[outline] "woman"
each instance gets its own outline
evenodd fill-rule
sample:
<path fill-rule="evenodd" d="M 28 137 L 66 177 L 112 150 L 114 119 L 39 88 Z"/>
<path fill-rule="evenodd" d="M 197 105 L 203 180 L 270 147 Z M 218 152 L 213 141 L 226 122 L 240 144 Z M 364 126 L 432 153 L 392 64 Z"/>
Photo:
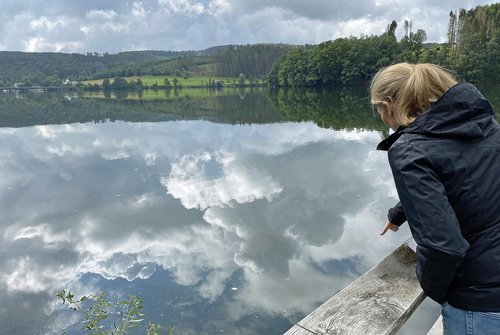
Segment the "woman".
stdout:
<path fill-rule="evenodd" d="M 417 245 L 417 276 L 424 291 L 428 296 L 442 305 L 444 334 L 500 334 L 500 130 L 491 105 L 472 84 L 458 82 L 451 73 L 436 65 L 399 63 L 380 70 L 374 77 L 370 87 L 371 103 L 377 107 L 381 118 L 395 132 L 379 144 L 378 149 L 388 151 L 389 160 L 400 201 L 398 205 L 389 211 L 389 219 L 381 234 L 390 229 L 395 231 L 406 219 Z"/>

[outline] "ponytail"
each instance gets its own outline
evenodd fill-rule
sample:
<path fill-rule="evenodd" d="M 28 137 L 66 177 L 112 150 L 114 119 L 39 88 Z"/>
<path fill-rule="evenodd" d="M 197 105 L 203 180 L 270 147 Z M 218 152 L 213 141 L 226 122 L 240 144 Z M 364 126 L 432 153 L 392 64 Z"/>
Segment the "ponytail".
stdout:
<path fill-rule="evenodd" d="M 428 63 L 415 64 L 403 63 L 398 63 L 382 69 L 374 76 L 370 88 L 371 103 L 375 105 L 385 102 L 394 103 L 396 112 L 394 116 L 400 125 L 406 126 L 413 122 L 418 116 L 424 112 L 450 88 L 458 83 L 457 79 L 447 70 L 437 65 Z"/>

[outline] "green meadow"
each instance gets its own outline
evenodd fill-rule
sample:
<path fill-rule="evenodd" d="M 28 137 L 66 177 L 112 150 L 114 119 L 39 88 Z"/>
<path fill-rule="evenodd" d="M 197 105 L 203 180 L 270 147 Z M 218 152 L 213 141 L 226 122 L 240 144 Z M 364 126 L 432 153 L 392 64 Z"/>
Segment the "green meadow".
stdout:
<path fill-rule="evenodd" d="M 142 81 L 143 85 L 151 86 L 155 84 L 161 87 L 165 85 L 165 79 L 169 79 L 170 85 L 174 86 L 174 79 L 177 78 L 178 84 L 184 87 L 202 87 L 208 86 L 209 80 L 214 81 L 218 81 L 222 82 L 223 86 L 228 86 L 233 85 L 238 83 L 238 78 L 234 77 L 218 77 L 196 76 L 186 78 L 171 76 L 132 76 L 128 77 L 122 77 L 129 82 L 136 82 L 138 78 Z M 96 84 L 102 85 L 103 79 L 92 80 L 82 81 L 83 85 Z M 114 82 L 114 78 L 107 78 L 111 84 Z M 247 80 L 244 84 L 248 84 Z"/>

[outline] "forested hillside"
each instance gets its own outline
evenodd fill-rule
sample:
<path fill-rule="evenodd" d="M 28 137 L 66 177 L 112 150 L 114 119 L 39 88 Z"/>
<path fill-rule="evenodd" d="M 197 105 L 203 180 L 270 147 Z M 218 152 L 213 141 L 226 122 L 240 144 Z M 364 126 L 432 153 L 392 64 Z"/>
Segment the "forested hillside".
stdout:
<path fill-rule="evenodd" d="M 74 80 L 93 78 L 94 74 L 109 68 L 125 64 L 130 64 L 169 59 L 194 54 L 193 51 L 186 52 L 166 51 L 142 51 L 124 52 L 112 55 L 106 53 L 101 55 L 96 53 L 78 54 L 52 53 L 31 53 L 2 51 L 0 54 L 0 87 L 13 85 L 17 81 L 27 86 L 36 85 L 50 86 L 51 85 L 60 85 L 62 80 L 68 78 Z"/>
<path fill-rule="evenodd" d="M 95 73 L 94 78 L 97 79 L 101 78 L 122 77 L 145 75 L 149 75 L 180 76 L 185 77 L 194 75 L 201 76 L 238 77 L 241 72 L 248 77 L 261 78 L 267 76 L 275 62 L 288 52 L 297 46 L 281 44 L 255 44 L 253 45 L 234 45 L 215 47 L 194 54 L 167 60 L 162 60 L 143 63 L 129 64 L 109 68 L 105 70 Z"/>
<path fill-rule="evenodd" d="M 440 64 L 455 71 L 468 81 L 477 81 L 500 82 L 500 66 L 498 61 L 500 57 L 500 3 L 486 6 L 480 6 L 468 11 L 462 9 L 457 13 L 451 12 L 447 43 L 424 45 L 427 38 L 424 28 L 413 31 L 411 21 L 406 21 L 403 26 L 404 34 L 399 42 L 395 34 L 397 24 L 393 21 L 387 28 L 386 32 L 380 36 L 367 36 L 344 38 L 322 43 L 316 49 L 300 48 L 293 50 L 276 63 L 269 76 L 269 83 L 273 86 L 289 86 L 294 87 L 357 84 L 367 81 L 380 67 L 401 61 L 416 62 L 431 62 Z"/>
<path fill-rule="evenodd" d="M 112 55 L 92 53 L 81 54 L 46 53 L 0 52 L 0 87 L 21 83 L 25 86 L 40 85 L 45 86 L 58 85 L 67 78 L 71 80 L 78 80 L 150 75 L 169 75 L 182 77 L 195 76 L 215 76 L 238 77 L 240 73 L 244 73 L 247 77 L 261 78 L 266 77 L 275 62 L 294 47 L 289 45 L 277 44 L 233 45 L 213 47 L 202 51 L 136 51 L 124 52 Z"/>
<path fill-rule="evenodd" d="M 214 62 L 216 65 L 216 74 L 220 76 L 238 77 L 240 73 L 244 73 L 247 77 L 251 76 L 259 78 L 269 73 L 274 63 L 284 55 L 290 51 L 296 48 L 296 46 L 281 44 L 260 44 L 256 45 L 250 45 L 232 46 L 224 52 L 214 55 Z"/>

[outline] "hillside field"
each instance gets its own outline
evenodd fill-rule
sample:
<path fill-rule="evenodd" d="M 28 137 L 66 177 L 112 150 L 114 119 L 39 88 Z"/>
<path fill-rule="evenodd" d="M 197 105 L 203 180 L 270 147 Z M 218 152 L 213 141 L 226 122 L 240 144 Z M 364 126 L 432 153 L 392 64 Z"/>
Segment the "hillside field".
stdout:
<path fill-rule="evenodd" d="M 219 77 L 195 76 L 186 78 L 177 77 L 178 83 L 183 87 L 193 87 L 208 86 L 209 80 L 216 81 L 221 81 L 225 87 L 233 84 L 237 84 L 239 79 L 235 77 Z M 138 76 L 122 77 L 130 83 L 135 82 L 139 79 L 142 81 L 143 85 L 151 86 L 156 84 L 161 87 L 165 85 L 165 79 L 168 79 L 172 87 L 174 83 L 175 76 L 164 76 L 161 75 L 157 76 Z M 88 80 L 80 82 L 85 85 L 89 85 L 97 84 L 102 85 L 103 79 L 98 79 L 94 80 Z M 111 84 L 114 82 L 114 78 L 108 78 Z M 248 84 L 247 80 L 244 84 Z"/>

